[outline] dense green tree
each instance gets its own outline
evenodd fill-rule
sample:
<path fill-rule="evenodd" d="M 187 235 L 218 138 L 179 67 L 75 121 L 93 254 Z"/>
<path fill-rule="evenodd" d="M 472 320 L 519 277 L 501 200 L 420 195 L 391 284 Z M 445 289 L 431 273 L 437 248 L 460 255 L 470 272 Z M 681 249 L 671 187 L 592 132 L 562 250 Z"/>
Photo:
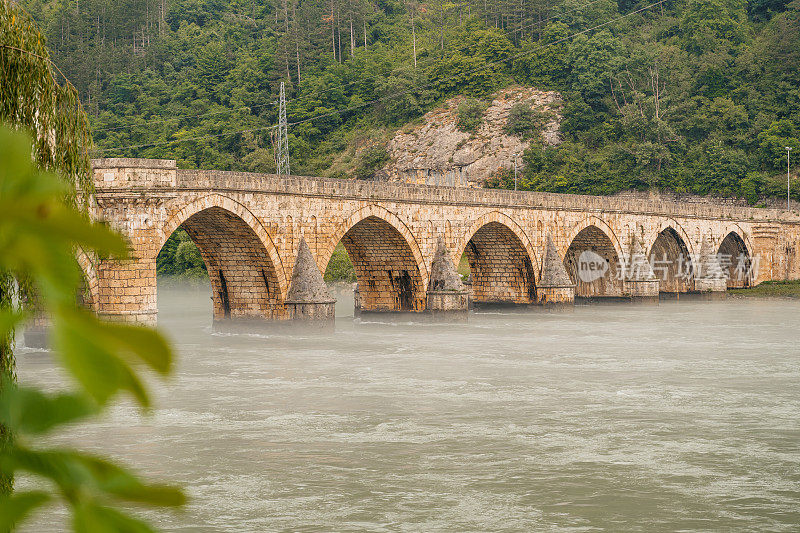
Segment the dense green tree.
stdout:
<path fill-rule="evenodd" d="M 787 146 L 800 153 L 800 129 L 791 120 L 783 119 L 772 123 L 769 127 L 758 135 L 758 139 L 761 150 L 762 160 L 767 168 L 782 169 L 786 167 L 787 157 Z"/>
<path fill-rule="evenodd" d="M 589 37 L 582 35 L 574 39 L 571 44 L 568 61 L 570 65 L 569 83 L 579 91 L 583 100 L 587 102 L 599 102 L 608 92 L 608 88 L 612 82 L 612 75 L 621 70 L 622 59 L 625 54 L 621 42 L 608 31 L 604 30 Z"/>
<path fill-rule="evenodd" d="M 517 54 L 518 58 L 514 60 L 513 70 L 516 77 L 523 82 L 547 88 L 554 88 L 564 81 L 568 73 L 567 50 L 568 50 L 566 41 L 570 35 L 569 26 L 560 22 L 554 22 L 547 26 L 540 40 L 530 41 L 523 45 L 521 54 Z"/>
<path fill-rule="evenodd" d="M 390 133 L 455 94 L 481 98 L 515 82 L 559 91 L 563 95 L 562 133 L 567 142 L 554 151 L 549 170 L 527 180 L 539 190 L 616 191 L 629 187 L 661 187 L 693 192 L 744 194 L 753 199 L 771 194 L 776 165 L 768 161 L 758 136 L 779 120 L 800 121 L 800 1 L 754 0 L 670 0 L 655 6 L 642 2 L 560 0 L 556 2 L 404 1 L 326 0 L 322 2 L 279 0 L 263 4 L 245 0 L 147 0 L 134 4 L 96 0 L 69 4 L 54 0 L 22 0 L 45 26 L 53 56 L 87 101 L 99 155 L 176 158 L 181 167 L 274 171 L 271 130 L 276 121 L 278 84 L 283 80 L 288 90 L 292 170 L 296 173 L 345 177 L 372 175 L 362 153 L 363 137 L 388 138 Z M 698 162 L 745 153 L 746 172 L 735 171 L 741 190 L 711 176 Z"/>
<path fill-rule="evenodd" d="M 746 2 L 742 0 L 689 0 L 682 14 L 680 25 L 685 45 L 688 50 L 696 54 L 700 54 L 742 44 L 747 39 L 751 29 L 746 22 Z"/>

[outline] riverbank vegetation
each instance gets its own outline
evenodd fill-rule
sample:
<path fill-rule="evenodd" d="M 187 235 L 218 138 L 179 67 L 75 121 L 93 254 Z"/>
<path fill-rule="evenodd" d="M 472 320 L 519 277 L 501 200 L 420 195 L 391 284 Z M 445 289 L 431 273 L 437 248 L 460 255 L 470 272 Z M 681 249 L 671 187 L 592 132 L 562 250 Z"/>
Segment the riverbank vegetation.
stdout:
<path fill-rule="evenodd" d="M 754 287 L 745 289 L 734 289 L 727 291 L 730 296 L 745 298 L 747 297 L 764 298 L 783 298 L 800 299 L 800 281 L 794 280 L 792 281 L 766 281 Z"/>
<path fill-rule="evenodd" d="M 324 276 L 325 282 L 356 282 L 356 273 L 353 265 L 341 241 L 337 245 L 328 263 Z"/>
<path fill-rule="evenodd" d="M 157 256 L 157 276 L 182 281 L 203 282 L 209 280 L 207 269 L 199 250 L 184 229 L 178 228 L 168 239 Z"/>

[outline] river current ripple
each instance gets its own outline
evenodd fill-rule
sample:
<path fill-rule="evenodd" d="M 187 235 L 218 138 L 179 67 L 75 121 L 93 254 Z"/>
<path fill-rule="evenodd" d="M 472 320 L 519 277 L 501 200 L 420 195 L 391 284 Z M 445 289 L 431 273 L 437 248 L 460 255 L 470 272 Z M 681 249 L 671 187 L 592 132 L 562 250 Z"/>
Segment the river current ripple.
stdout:
<path fill-rule="evenodd" d="M 678 301 L 652 306 L 620 305 L 579 306 L 569 313 L 474 313 L 467 324 L 382 323 L 354 320 L 346 295 L 340 304 L 336 332 L 325 336 L 212 333 L 208 291 L 161 289 L 159 299 L 161 328 L 176 344 L 179 358 L 176 374 L 166 383 L 150 380 L 157 408 L 144 417 L 127 401 L 120 401 L 102 420 L 70 429 L 56 441 L 119 458 L 150 478 L 184 485 L 192 501 L 183 512 L 138 511 L 165 531 L 690 531 L 798 531 L 800 520 L 800 303 L 778 300 Z M 49 353 L 21 349 L 18 355 L 19 377 L 55 390 L 64 382 Z M 25 531 L 62 531 L 67 514 L 56 506 L 26 526 Z"/>

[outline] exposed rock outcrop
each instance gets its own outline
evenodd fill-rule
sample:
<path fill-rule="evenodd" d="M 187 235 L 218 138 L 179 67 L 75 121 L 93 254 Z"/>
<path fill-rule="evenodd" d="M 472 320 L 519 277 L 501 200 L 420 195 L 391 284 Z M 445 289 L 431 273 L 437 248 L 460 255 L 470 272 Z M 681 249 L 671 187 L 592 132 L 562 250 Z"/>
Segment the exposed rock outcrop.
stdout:
<path fill-rule="evenodd" d="M 461 131 L 456 126 L 459 105 L 465 98 L 461 96 L 447 100 L 444 106 L 426 114 L 421 125 L 412 127 L 408 126 L 397 132 L 387 145 L 391 161 L 375 175 L 378 179 L 435 185 L 482 186 L 485 179 L 497 174 L 500 169 L 512 167 L 514 154 L 520 154 L 530 145 L 530 141 L 505 132 L 510 109 L 517 103 L 529 103 L 534 110 L 546 113 L 551 117 L 539 133 L 543 142 L 554 146 L 561 142 L 559 131 L 563 103 L 558 93 L 522 87 L 512 87 L 496 92 L 484 113 L 482 122 L 475 134 Z M 523 163 L 518 158 L 518 166 Z"/>

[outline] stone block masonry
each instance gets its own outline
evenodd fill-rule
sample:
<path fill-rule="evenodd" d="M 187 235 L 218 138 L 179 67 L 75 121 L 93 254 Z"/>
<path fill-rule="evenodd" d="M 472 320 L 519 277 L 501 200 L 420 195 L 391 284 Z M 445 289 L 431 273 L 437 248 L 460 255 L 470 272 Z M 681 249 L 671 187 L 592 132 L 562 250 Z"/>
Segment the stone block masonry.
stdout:
<path fill-rule="evenodd" d="M 681 204 L 657 200 L 438 187 L 218 171 L 177 169 L 172 160 L 103 159 L 93 161 L 96 190 L 93 217 L 108 222 L 129 240 L 133 258 L 124 262 L 95 258 L 86 273 L 96 311 L 116 319 L 153 323 L 157 315 L 155 256 L 176 228 L 184 227 L 200 249 L 212 280 L 215 319 L 280 321 L 310 310 L 285 305 L 301 241 L 305 242 L 320 272 L 324 272 L 336 245 L 342 241 L 356 269 L 361 306 L 364 310 L 422 312 L 433 304 L 444 307 L 458 304 L 437 297 L 430 275 L 440 241 L 454 266 L 465 253 L 470 264 L 474 303 L 530 304 L 569 301 L 574 297 L 632 297 L 653 291 L 656 284 L 662 292 L 689 292 L 747 285 L 769 280 L 800 278 L 800 216 L 794 213 L 729 205 Z M 542 282 L 548 235 L 571 283 Z M 715 254 L 728 281 L 711 283 L 685 266 L 699 262 L 702 250 L 705 264 Z M 633 248 L 651 259 L 658 283 L 627 275 Z M 601 257 L 603 276 L 587 280 L 580 276 L 582 257 Z"/>

